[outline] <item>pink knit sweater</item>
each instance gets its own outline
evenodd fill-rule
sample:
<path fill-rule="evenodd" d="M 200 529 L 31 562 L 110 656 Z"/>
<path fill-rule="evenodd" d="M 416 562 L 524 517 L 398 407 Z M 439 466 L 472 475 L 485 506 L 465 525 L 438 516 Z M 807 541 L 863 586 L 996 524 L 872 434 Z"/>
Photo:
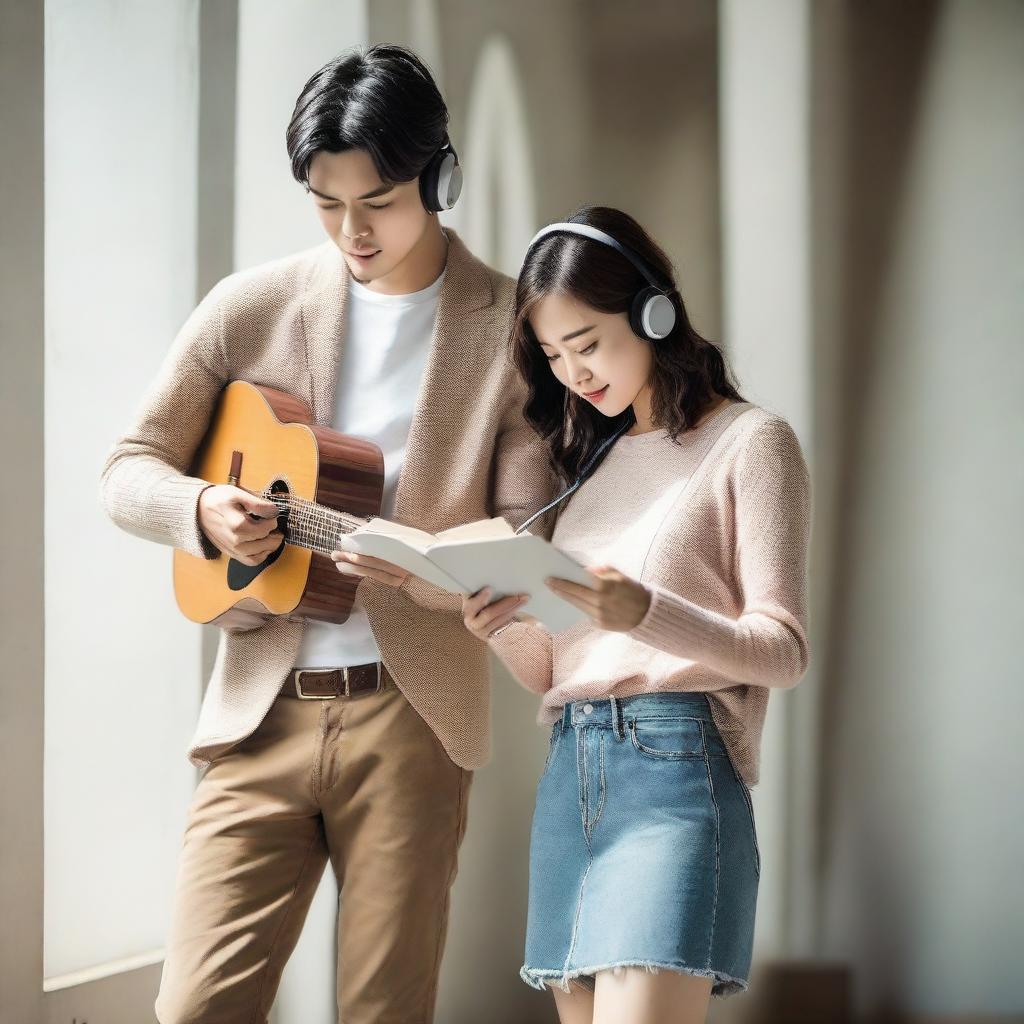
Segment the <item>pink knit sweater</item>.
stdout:
<path fill-rule="evenodd" d="M 806 561 L 810 514 L 810 482 L 797 437 L 783 419 L 749 403 L 729 402 L 672 443 L 664 429 L 618 439 L 600 466 L 562 508 L 551 542 L 586 565 L 607 564 L 646 584 L 653 597 L 644 619 L 627 633 L 602 630 L 588 621 L 553 635 L 533 624 L 515 623 L 489 643 L 523 685 L 543 696 L 538 722 L 553 723 L 567 702 L 666 691 L 706 691 L 711 712 L 738 772 L 750 787 L 758 781 L 760 741 L 770 688 L 789 688 L 798 682 L 809 664 L 806 631 Z"/>

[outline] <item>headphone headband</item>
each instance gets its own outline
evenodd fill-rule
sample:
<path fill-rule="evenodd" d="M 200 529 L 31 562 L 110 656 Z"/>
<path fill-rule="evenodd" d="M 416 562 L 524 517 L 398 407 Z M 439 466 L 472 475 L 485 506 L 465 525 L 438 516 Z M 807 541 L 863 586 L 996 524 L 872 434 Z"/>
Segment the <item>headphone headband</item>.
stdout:
<path fill-rule="evenodd" d="M 551 234 L 564 233 L 585 237 L 612 248 L 625 257 L 647 282 L 646 286 L 640 288 L 633 297 L 629 311 L 629 320 L 634 333 L 650 341 L 659 341 L 669 336 L 677 323 L 677 314 L 670 295 L 674 289 L 670 277 L 666 282 L 660 282 L 652 270 L 638 254 L 609 234 L 588 224 L 569 220 L 548 225 L 539 230 L 529 244 L 526 255 L 532 250 L 536 243 Z"/>
<path fill-rule="evenodd" d="M 527 253 L 543 238 L 551 234 L 562 232 L 583 236 L 610 246 L 621 254 L 632 264 L 651 286 L 663 293 L 671 290 L 661 283 L 643 260 L 632 250 L 625 246 L 612 236 L 601 230 L 590 225 L 569 221 L 550 224 L 539 230 L 527 247 Z"/>

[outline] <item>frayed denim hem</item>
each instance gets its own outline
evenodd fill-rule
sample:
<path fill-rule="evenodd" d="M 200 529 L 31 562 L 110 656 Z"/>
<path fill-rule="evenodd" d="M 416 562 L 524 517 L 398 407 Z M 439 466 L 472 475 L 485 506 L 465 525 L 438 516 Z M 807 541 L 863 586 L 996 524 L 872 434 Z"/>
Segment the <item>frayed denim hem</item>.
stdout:
<path fill-rule="evenodd" d="M 542 991 L 551 983 L 566 992 L 570 991 L 569 981 L 575 980 L 590 991 L 594 989 L 593 975 L 602 970 L 609 970 L 619 967 L 642 967 L 650 973 L 658 973 L 660 969 L 713 979 L 711 995 L 715 997 L 723 997 L 747 991 L 748 980 L 733 977 L 720 971 L 690 967 L 676 963 L 655 963 L 643 961 L 620 961 L 612 963 L 570 970 L 534 969 L 524 965 L 520 970 L 520 978 L 530 986 Z"/>

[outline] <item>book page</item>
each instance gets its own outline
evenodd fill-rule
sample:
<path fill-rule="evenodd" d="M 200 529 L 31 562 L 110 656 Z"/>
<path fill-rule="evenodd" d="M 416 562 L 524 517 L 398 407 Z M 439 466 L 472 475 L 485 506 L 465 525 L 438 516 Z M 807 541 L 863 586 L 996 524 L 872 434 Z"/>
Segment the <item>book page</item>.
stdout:
<path fill-rule="evenodd" d="M 435 544 L 506 537 L 515 537 L 515 530 L 502 516 L 462 525 L 439 532 L 436 536 Z"/>
<path fill-rule="evenodd" d="M 371 530 L 359 529 L 339 540 L 340 549 L 368 555 L 393 563 L 423 579 L 452 593 L 462 592 L 460 584 L 413 545 L 403 536 L 393 536 L 386 533 L 376 533 Z"/>
<path fill-rule="evenodd" d="M 516 536 L 457 544 L 434 545 L 428 553 L 432 561 L 460 584 L 466 593 L 474 593 L 485 585 L 494 588 L 494 600 L 513 593 L 529 593 L 531 599 L 518 610 L 520 614 L 534 616 L 551 632 L 569 628 L 586 619 L 585 613 L 550 590 L 544 582 L 545 577 L 553 576 L 592 586 L 595 580 L 586 569 L 541 537 L 527 533 Z"/>
<path fill-rule="evenodd" d="M 381 517 L 376 517 L 368 523 L 359 527 L 348 536 L 371 534 L 384 535 L 400 538 L 416 550 L 425 552 L 430 545 L 435 542 L 435 536 L 429 532 L 385 519 Z"/>

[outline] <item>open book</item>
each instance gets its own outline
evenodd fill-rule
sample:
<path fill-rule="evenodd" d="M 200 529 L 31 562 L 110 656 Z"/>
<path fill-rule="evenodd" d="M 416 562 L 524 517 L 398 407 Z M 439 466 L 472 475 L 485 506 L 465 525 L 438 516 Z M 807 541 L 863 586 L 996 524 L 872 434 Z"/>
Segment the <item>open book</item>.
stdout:
<path fill-rule="evenodd" d="M 377 517 L 338 539 L 340 549 L 380 558 L 398 565 L 419 577 L 452 593 L 472 594 L 485 586 L 493 587 L 492 601 L 513 593 L 528 593 L 531 599 L 519 608 L 517 615 L 535 617 L 552 633 L 569 628 L 584 620 L 586 614 L 550 590 L 544 582 L 545 577 L 553 576 L 592 586 L 593 578 L 581 565 L 540 537 L 526 532 L 518 535 L 502 516 L 467 524 L 433 534 Z"/>

